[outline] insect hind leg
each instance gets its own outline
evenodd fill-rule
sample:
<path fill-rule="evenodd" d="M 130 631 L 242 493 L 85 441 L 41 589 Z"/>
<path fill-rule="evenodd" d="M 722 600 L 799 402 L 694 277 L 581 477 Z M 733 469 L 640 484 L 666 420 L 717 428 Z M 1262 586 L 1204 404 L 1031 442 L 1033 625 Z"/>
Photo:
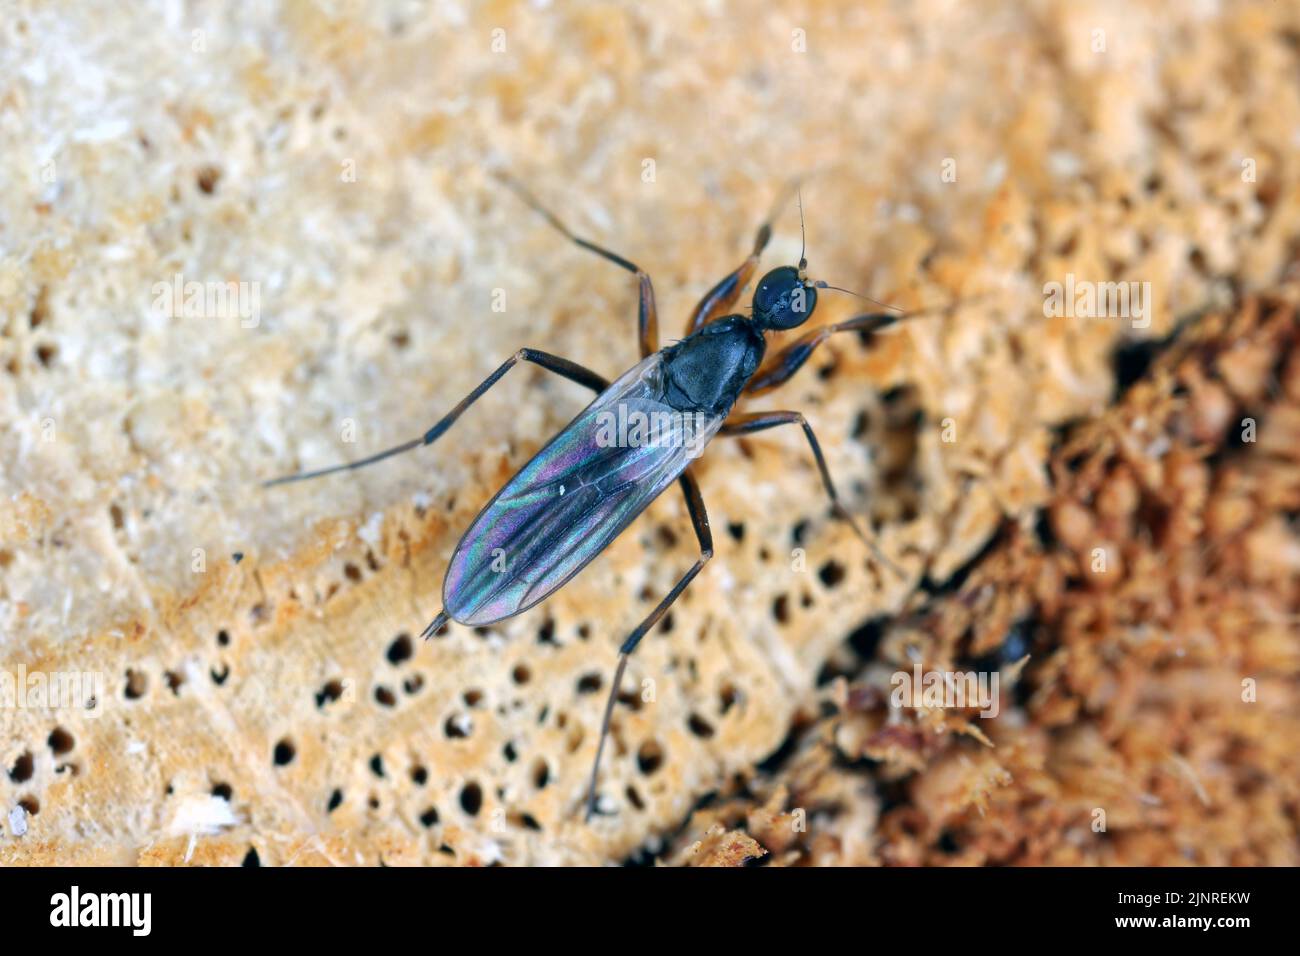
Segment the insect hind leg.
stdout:
<path fill-rule="evenodd" d="M 451 427 L 462 414 L 520 361 L 530 362 L 599 393 L 606 389 L 610 383 L 603 376 L 575 362 L 536 349 L 522 348 L 508 359 L 420 438 L 413 439 L 357 461 L 281 477 L 263 483 L 263 487 L 270 487 L 357 469 L 434 442 Z"/>
<path fill-rule="evenodd" d="M 690 518 L 698 540 L 701 552 L 700 557 L 656 607 L 628 637 L 620 648 L 618 661 L 604 712 L 596 755 L 594 760 L 588 789 L 586 819 L 590 819 L 595 814 L 597 797 L 596 787 L 601 759 L 609 731 L 613 711 L 622 677 L 629 657 L 645 634 L 656 625 L 665 613 L 713 556 L 713 543 L 707 514 L 698 484 L 688 470 L 679 479 L 686 501 Z"/>

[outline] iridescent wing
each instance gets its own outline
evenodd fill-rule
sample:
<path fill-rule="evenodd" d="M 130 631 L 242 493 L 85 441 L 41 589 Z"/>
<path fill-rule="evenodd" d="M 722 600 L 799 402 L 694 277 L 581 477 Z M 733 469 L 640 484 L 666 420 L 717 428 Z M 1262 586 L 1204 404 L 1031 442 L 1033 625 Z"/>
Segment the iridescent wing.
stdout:
<path fill-rule="evenodd" d="M 515 475 L 484 508 L 458 544 L 447 571 L 443 591 L 445 610 L 456 622 L 480 626 L 508 618 L 540 602 L 577 574 L 686 469 L 722 425 L 722 417 L 674 410 L 663 401 L 663 356 L 656 352 L 613 383 Z"/>

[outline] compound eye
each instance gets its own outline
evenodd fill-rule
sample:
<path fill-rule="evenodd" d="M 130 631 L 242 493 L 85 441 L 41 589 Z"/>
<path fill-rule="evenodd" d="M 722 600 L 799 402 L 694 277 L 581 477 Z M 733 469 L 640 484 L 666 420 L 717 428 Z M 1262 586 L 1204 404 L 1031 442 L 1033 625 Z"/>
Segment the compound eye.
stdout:
<path fill-rule="evenodd" d="M 792 290 L 788 315 L 789 327 L 794 327 L 806 321 L 815 308 L 817 300 L 817 292 L 815 288 L 801 282 Z"/>
<path fill-rule="evenodd" d="M 772 270 L 763 277 L 755 293 L 753 303 L 755 317 L 767 327 L 775 329 L 787 329 L 795 327 L 806 321 L 816 305 L 816 290 L 804 282 L 800 277 L 798 269 L 786 266 Z"/>
<path fill-rule="evenodd" d="M 760 282 L 755 294 L 753 303 L 755 312 L 765 316 L 772 317 L 777 313 L 789 308 L 791 295 L 794 289 L 799 283 L 798 271 L 793 267 L 786 266 L 774 269 L 767 273 Z"/>

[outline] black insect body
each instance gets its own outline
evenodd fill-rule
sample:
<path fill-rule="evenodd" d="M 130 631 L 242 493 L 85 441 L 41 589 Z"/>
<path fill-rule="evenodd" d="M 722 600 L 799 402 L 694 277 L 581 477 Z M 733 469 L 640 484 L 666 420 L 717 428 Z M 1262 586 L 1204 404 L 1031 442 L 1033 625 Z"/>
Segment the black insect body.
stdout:
<path fill-rule="evenodd" d="M 770 220 L 759 227 L 751 255 L 702 299 L 691 315 L 683 340 L 659 348 L 655 299 L 650 277 L 629 260 L 575 235 L 516 182 L 506 183 L 568 239 L 636 275 L 639 286 L 640 362 L 613 383 L 574 362 L 534 349 L 520 349 L 421 437 L 356 462 L 284 477 L 267 483 L 275 485 L 361 467 L 435 441 L 479 398 L 520 361 L 531 362 L 594 390 L 598 397 L 511 478 L 478 515 L 453 552 L 443 586 L 443 608 L 423 632 L 428 638 L 450 620 L 477 627 L 511 617 L 539 603 L 577 574 L 673 482 L 681 484 L 701 556 L 622 643 L 604 714 L 587 794 L 588 818 L 595 809 L 597 774 L 614 704 L 629 655 L 712 557 L 713 545 L 706 509 L 689 466 L 713 437 L 743 435 L 796 423 L 804 432 L 836 516 L 848 522 L 881 562 L 897 572 L 840 501 L 814 431 L 797 411 L 731 412 L 741 395 L 764 393 L 787 381 L 831 334 L 848 330 L 871 334 L 896 322 L 896 314 L 865 314 L 808 332 L 764 364 L 766 333 L 796 328 L 806 322 L 816 307 L 818 289 L 834 288 L 807 278 L 806 261 L 773 269 L 760 279 L 752 299 L 752 315 L 726 314 L 752 276 L 771 234 Z M 640 430 L 623 428 L 631 420 Z"/>
<path fill-rule="evenodd" d="M 703 327 L 686 339 L 662 351 L 665 373 L 664 399 L 674 408 L 683 411 L 698 411 L 713 415 L 725 415 L 735 403 L 747 382 L 762 361 L 766 346 L 762 331 L 751 321 L 739 316 L 728 316 Z"/>

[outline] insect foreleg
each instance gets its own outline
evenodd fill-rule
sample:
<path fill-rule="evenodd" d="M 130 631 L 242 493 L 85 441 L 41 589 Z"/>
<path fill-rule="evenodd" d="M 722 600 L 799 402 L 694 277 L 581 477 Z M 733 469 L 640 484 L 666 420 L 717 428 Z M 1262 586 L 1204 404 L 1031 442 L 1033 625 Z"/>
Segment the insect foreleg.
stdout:
<path fill-rule="evenodd" d="M 355 470 L 435 441 L 454 424 L 461 414 L 521 360 L 535 364 L 599 393 L 608 387 L 608 381 L 597 373 L 571 361 L 535 349 L 523 348 L 508 359 L 457 405 L 422 436 L 390 448 L 358 461 L 286 476 L 265 482 L 263 488 L 309 479 L 343 471 Z"/>
<path fill-rule="evenodd" d="M 734 304 L 755 270 L 761 255 L 771 238 L 773 220 L 795 189 L 796 183 L 791 181 L 782 191 L 768 216 L 756 231 L 752 252 L 740 266 L 710 289 L 692 311 L 685 331 L 688 336 L 729 310 Z"/>
<path fill-rule="evenodd" d="M 898 321 L 901 316 L 885 313 L 859 315 L 844 321 L 812 330 L 777 353 L 773 360 L 757 372 L 747 385 L 745 391 L 749 394 L 758 394 L 776 388 L 790 379 L 808 359 L 816 348 L 834 333 L 849 331 L 860 331 L 869 335 Z"/>
<path fill-rule="evenodd" d="M 642 638 L 657 623 L 713 555 L 713 542 L 707 514 L 698 484 L 688 470 L 679 479 L 686 501 L 690 518 L 700 546 L 701 556 L 654 609 L 628 637 L 620 648 L 619 659 L 604 712 L 596 755 L 593 764 L 588 791 L 586 820 L 595 813 L 597 776 L 620 684 L 629 656 Z"/>
<path fill-rule="evenodd" d="M 782 425 L 796 423 L 801 426 L 813 453 L 825 489 L 830 499 L 836 516 L 847 523 L 871 550 L 877 559 L 899 577 L 905 577 L 904 572 L 893 562 L 885 556 L 873 538 L 867 535 L 841 501 L 832 479 L 819 443 L 810 425 L 802 413 L 795 411 L 770 411 L 735 415 L 724 424 L 718 434 L 722 436 L 736 436 L 758 432 Z"/>

